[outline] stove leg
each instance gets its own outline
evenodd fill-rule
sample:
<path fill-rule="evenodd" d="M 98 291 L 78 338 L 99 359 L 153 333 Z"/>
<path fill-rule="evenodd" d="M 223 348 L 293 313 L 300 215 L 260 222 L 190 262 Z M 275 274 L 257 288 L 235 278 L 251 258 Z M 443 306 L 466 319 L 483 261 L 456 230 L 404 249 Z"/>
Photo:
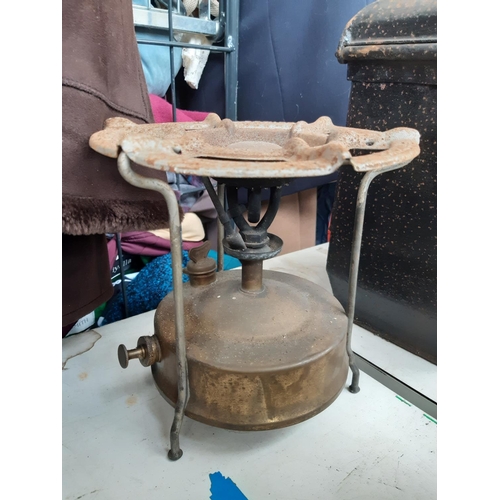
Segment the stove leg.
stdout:
<path fill-rule="evenodd" d="M 131 169 L 129 160 L 125 153 L 121 152 L 118 158 L 118 168 L 120 173 L 125 180 L 136 187 L 153 190 L 162 194 L 167 204 L 169 216 L 169 226 L 171 241 L 171 246 L 173 281 L 173 293 L 175 309 L 176 353 L 177 358 L 178 392 L 174 418 L 170 433 L 170 449 L 167 456 L 172 460 L 180 459 L 183 453 L 180 448 L 179 437 L 186 406 L 189 398 L 188 370 L 186 350 L 184 316 L 182 269 L 182 238 L 178 204 L 174 192 L 166 182 L 156 179 L 148 178 L 136 173 Z"/>
<path fill-rule="evenodd" d="M 360 372 L 355 363 L 355 358 L 351 346 L 353 324 L 354 324 L 355 305 L 358 277 L 361 245 L 363 228 L 367 197 L 369 187 L 373 179 L 379 174 L 395 170 L 405 166 L 408 162 L 403 162 L 369 171 L 362 178 L 358 192 L 357 199 L 355 216 L 354 231 L 351 254 L 351 260 L 348 289 L 348 302 L 347 306 L 348 326 L 346 344 L 346 348 L 349 360 L 349 365 L 353 375 L 351 384 L 348 389 L 352 393 L 360 392 L 359 383 Z"/>
<path fill-rule="evenodd" d="M 217 218 L 217 229 L 218 227 L 217 236 L 217 271 L 224 271 L 224 248 L 223 244 L 224 234 L 224 227 L 219 218 Z M 225 207 L 225 187 L 223 183 L 218 182 L 218 189 L 217 193 L 221 206 Z"/>
<path fill-rule="evenodd" d="M 348 324 L 346 344 L 346 348 L 349 360 L 349 365 L 353 375 L 351 384 L 348 389 L 352 393 L 356 393 L 360 391 L 359 384 L 359 379 L 360 375 L 359 368 L 356 366 L 354 354 L 351 347 L 352 332 L 354 321 L 355 305 L 360 257 L 361 244 L 367 196 L 369 186 L 374 177 L 381 172 L 375 171 L 370 171 L 363 176 L 358 192 L 355 216 L 354 231 L 351 254 L 351 260 L 348 289 L 348 301 L 347 308 Z"/>
<path fill-rule="evenodd" d="M 189 395 L 188 370 L 185 337 L 183 297 L 182 264 L 182 243 L 181 228 L 178 210 L 172 212 L 169 205 L 170 230 L 173 274 L 176 336 L 176 352 L 178 383 L 178 391 L 174 417 L 170 433 L 170 449 L 168 453 L 168 458 L 172 460 L 178 460 L 183 454 L 179 442 L 179 436 Z M 174 192 L 171 191 L 175 201 L 175 205 L 177 208 L 177 202 Z"/>

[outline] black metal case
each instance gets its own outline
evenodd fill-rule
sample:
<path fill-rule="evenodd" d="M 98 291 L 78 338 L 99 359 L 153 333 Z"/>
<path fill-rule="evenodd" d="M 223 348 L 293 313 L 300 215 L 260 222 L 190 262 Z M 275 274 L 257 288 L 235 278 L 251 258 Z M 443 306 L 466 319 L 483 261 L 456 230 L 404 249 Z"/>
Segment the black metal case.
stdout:
<path fill-rule="evenodd" d="M 432 362 L 437 363 L 436 337 L 437 333 L 437 270 L 436 197 L 437 158 L 436 104 L 437 94 L 437 1 L 419 0 L 400 2 L 380 0 L 362 9 L 347 25 L 338 48 L 337 59 L 348 66 L 348 78 L 352 83 L 347 122 L 348 126 L 384 131 L 396 127 L 413 127 L 421 133 L 421 154 L 407 166 L 375 179 L 369 191 L 363 235 L 356 306 L 356 323 L 392 342 Z M 347 289 L 356 196 L 362 175 L 346 168 L 340 174 L 332 217 L 327 269 L 334 294 L 345 307 L 347 301 Z"/>

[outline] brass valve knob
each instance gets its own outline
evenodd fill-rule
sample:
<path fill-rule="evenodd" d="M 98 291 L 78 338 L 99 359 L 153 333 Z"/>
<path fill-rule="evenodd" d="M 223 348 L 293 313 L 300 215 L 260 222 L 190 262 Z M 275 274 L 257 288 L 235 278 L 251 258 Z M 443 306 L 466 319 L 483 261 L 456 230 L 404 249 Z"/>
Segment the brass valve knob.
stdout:
<path fill-rule="evenodd" d="M 157 338 L 154 334 L 153 336 L 141 336 L 138 340 L 136 348 L 128 350 L 125 345 L 121 344 L 118 348 L 118 358 L 120 365 L 123 369 L 128 368 L 129 360 L 134 359 L 139 359 L 142 365 L 146 367 L 151 365 L 161 360 L 161 355 L 160 346 Z"/>
<path fill-rule="evenodd" d="M 190 282 L 191 286 L 200 286 L 207 285 L 214 282 L 216 279 L 216 261 L 208 256 L 210 249 L 210 242 L 207 241 L 200 246 L 193 248 L 189 251 L 189 256 L 190 260 L 184 270 L 184 273 L 188 274 L 190 278 Z"/>

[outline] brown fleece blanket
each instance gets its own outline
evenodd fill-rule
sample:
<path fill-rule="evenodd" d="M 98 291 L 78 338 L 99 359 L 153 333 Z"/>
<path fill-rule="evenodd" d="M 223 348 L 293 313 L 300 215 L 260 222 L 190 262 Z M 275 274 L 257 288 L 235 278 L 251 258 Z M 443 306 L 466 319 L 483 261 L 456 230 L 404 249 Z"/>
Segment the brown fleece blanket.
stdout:
<path fill-rule="evenodd" d="M 111 233 L 159 229 L 168 227 L 168 209 L 162 196 L 155 192 L 134 187 L 126 182 L 119 174 L 116 161 L 94 152 L 87 144 L 91 135 L 104 127 L 105 120 L 112 117 L 124 117 L 139 124 L 154 122 L 134 31 L 131 0 L 63 0 L 62 7 L 62 251 L 62 316 L 63 336 L 76 321 L 113 296 L 105 233 Z M 141 174 L 166 180 L 165 173 L 133 165 L 134 170 Z"/>
<path fill-rule="evenodd" d="M 102 129 L 107 118 L 114 117 L 123 117 L 140 124 L 154 122 L 134 31 L 131 0 L 63 0 L 62 11 L 62 232 L 69 235 L 88 235 L 164 228 L 168 226 L 168 210 L 163 197 L 155 192 L 138 188 L 127 183 L 118 172 L 116 160 L 105 157 L 93 151 L 87 143 L 92 133 Z M 166 180 L 165 173 L 133 165 L 137 173 Z"/>

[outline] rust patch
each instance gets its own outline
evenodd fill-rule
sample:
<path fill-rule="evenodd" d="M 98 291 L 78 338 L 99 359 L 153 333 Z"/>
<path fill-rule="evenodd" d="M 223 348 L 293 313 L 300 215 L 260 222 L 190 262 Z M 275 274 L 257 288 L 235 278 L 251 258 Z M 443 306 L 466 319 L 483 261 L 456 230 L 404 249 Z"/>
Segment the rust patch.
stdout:
<path fill-rule="evenodd" d="M 78 376 L 81 381 L 85 380 L 86 378 L 87 380 L 88 374 L 85 372 L 83 372 L 78 375 Z"/>
<path fill-rule="evenodd" d="M 127 398 L 126 403 L 128 407 L 134 406 L 137 402 L 137 396 L 133 395 L 132 395 Z"/>

